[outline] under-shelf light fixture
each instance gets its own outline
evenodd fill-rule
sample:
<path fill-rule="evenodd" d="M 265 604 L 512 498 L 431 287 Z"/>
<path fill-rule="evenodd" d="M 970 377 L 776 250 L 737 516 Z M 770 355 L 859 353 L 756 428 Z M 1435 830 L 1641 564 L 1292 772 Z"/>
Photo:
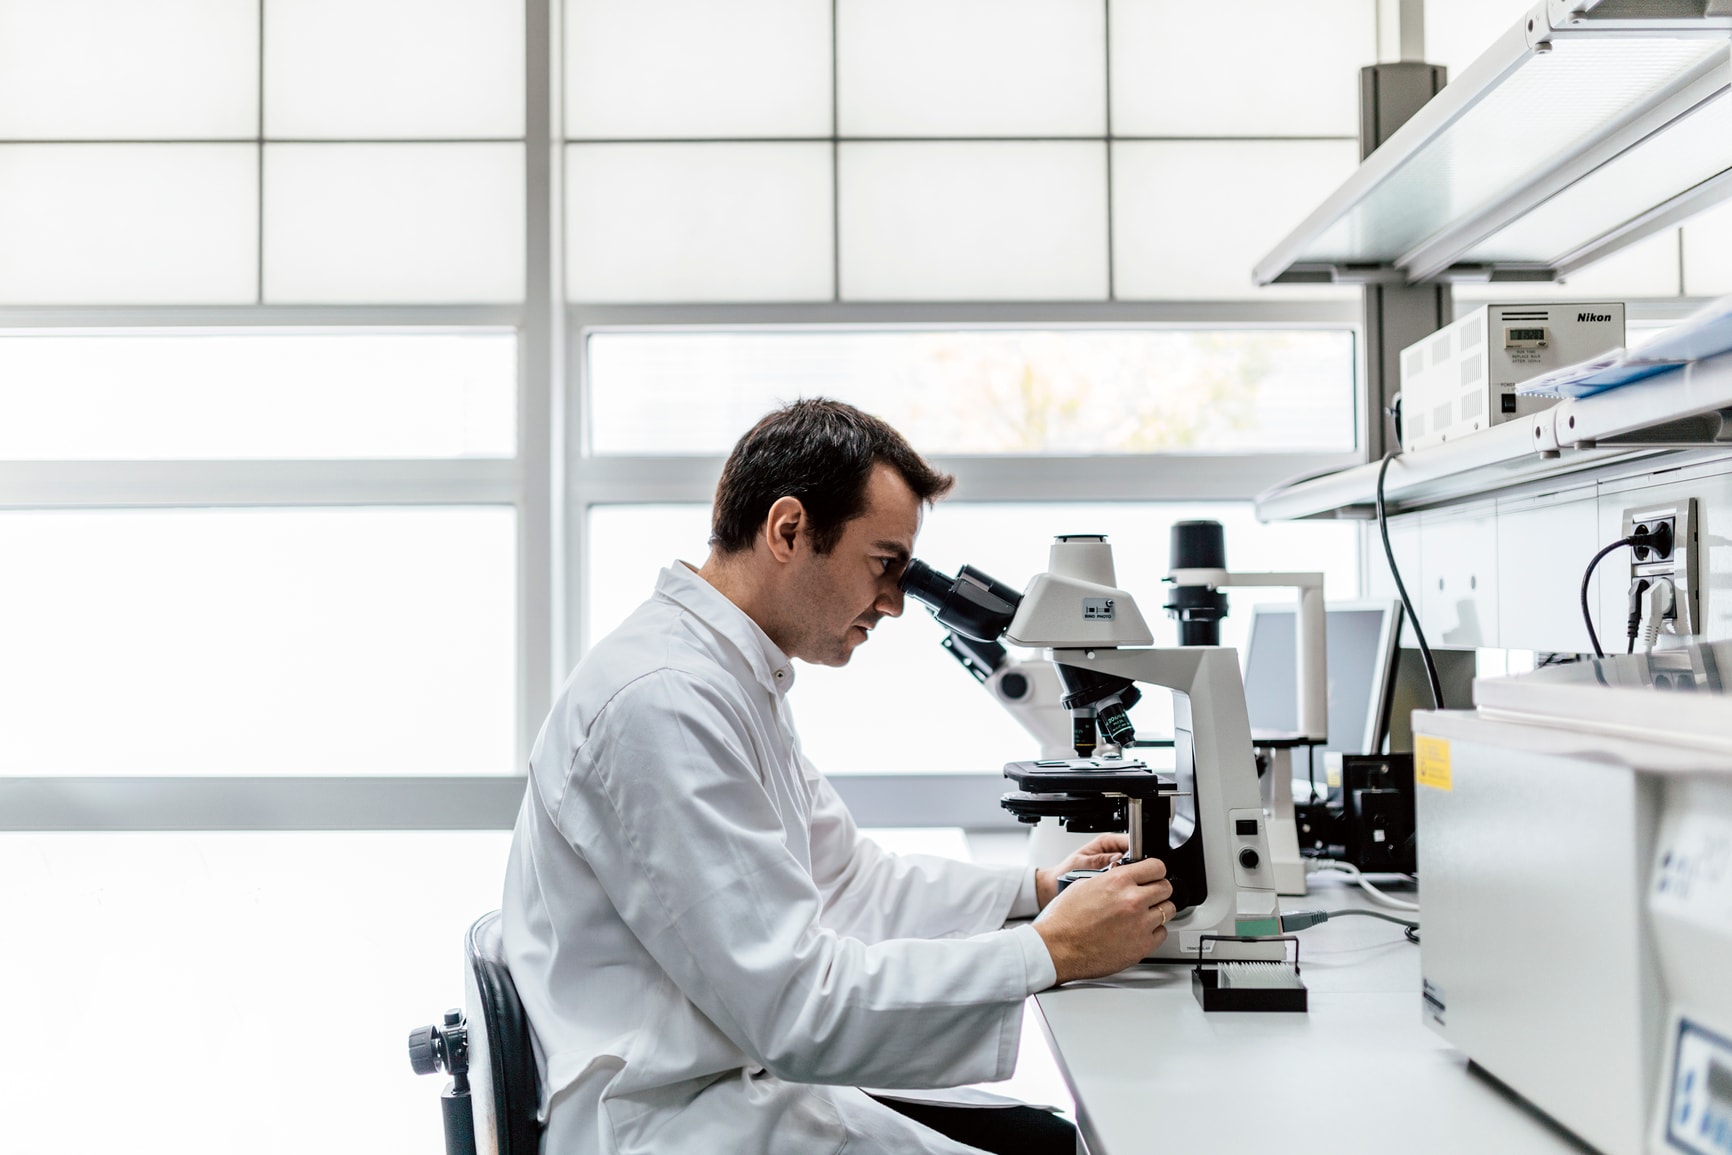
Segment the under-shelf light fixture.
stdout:
<path fill-rule="evenodd" d="M 1732 0 L 1549 0 L 1536 6 L 1404 125 L 1254 270 L 1257 282 L 1316 280 L 1553 279 L 1732 196 Z"/>

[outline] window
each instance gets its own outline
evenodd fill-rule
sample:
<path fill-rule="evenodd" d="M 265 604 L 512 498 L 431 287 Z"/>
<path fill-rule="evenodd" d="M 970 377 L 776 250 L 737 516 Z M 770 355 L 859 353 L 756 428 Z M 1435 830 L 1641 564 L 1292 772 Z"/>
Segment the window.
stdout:
<path fill-rule="evenodd" d="M 53 945 L 49 950 L 12 950 L 0 962 L 0 981 L 33 997 L 14 1000 L 0 1070 L 7 1089 L 6 1147 L 24 1153 L 66 1148 L 68 1120 L 77 1120 L 75 1150 L 173 1151 L 187 1155 L 230 1155 L 238 1143 L 261 1155 L 288 1155 L 308 1151 L 441 1150 L 439 1084 L 411 1074 L 403 1042 L 410 1030 L 462 1002 L 462 934 L 475 917 L 498 906 L 509 833 L 490 832 L 0 833 L 0 919 Z M 164 1090 L 176 1083 L 199 1088 L 193 1097 Z M 317 1069 L 317 1093 L 309 1092 L 309 1067 Z"/>
<path fill-rule="evenodd" d="M 1358 595 L 1357 529 L 1348 523 L 1258 526 L 1245 499 L 1298 463 L 1350 457 L 1355 444 L 1355 335 L 1343 326 L 1195 329 L 1147 326 L 1023 328 L 1009 325 L 583 326 L 577 346 L 585 389 L 572 500 L 581 564 L 573 653 L 610 630 L 652 592 L 658 571 L 676 558 L 697 564 L 707 555 L 709 497 L 720 462 L 742 431 L 773 406 L 806 394 L 855 402 L 889 420 L 960 479 L 956 493 L 929 514 L 916 552 L 946 571 L 972 563 L 1019 588 L 1045 567 L 1049 542 L 1057 533 L 1106 532 L 1114 544 L 1121 584 L 1137 596 L 1161 643 L 1176 634 L 1160 610 L 1169 526 L 1176 520 L 1203 516 L 1224 522 L 1232 564 L 1247 569 L 1305 568 L 1325 571 L 1332 597 Z M 843 672 L 801 665 L 796 703 L 806 750 L 826 772 L 848 774 L 997 773 L 1004 762 L 1029 755 L 1028 738 L 936 645 L 943 633 L 916 604 L 901 623 L 879 630 Z M 1255 601 L 1289 596 L 1278 591 L 1235 592 L 1223 640 L 1238 645 Z M 1139 724 L 1156 732 L 1171 724 L 1168 703 L 1156 692 L 1139 712 Z"/>
<path fill-rule="evenodd" d="M 1233 68 L 1218 68 L 1221 27 L 1174 0 L 992 0 L 951 0 L 938 4 L 875 0 L 761 0 L 642 9 L 576 0 L 565 4 L 566 297 L 575 303 L 1221 300 L 1352 300 L 1354 290 L 1325 286 L 1253 287 L 1249 266 L 1357 163 L 1354 69 L 1375 59 L 1378 8 L 1373 0 L 1333 0 L 1303 6 L 1255 0 L 1233 22 Z M 1270 102 L 1267 84 L 1292 97 Z"/>
<path fill-rule="evenodd" d="M 922 330 L 601 331 L 588 336 L 588 439 L 591 452 L 606 455 L 726 454 L 739 434 L 771 407 L 803 395 L 825 395 L 859 405 L 887 419 L 928 454 L 1121 454 L 1163 452 L 1350 451 L 1354 444 L 1354 344 L 1352 331 L 1338 329 Z"/>
<path fill-rule="evenodd" d="M 516 340 L 511 331 L 309 332 L 138 329 L 114 332 L 52 330 L 0 335 L 0 460 L 112 460 L 507 458 L 515 454 Z"/>
<path fill-rule="evenodd" d="M 806 752 L 826 774 L 999 772 L 1004 763 L 1038 754 L 1017 724 L 938 646 L 944 632 L 917 603 L 909 602 L 902 621 L 881 626 L 843 671 L 800 664 L 792 699 Z M 1259 525 L 1246 503 L 1011 503 L 944 501 L 929 513 L 915 553 L 946 573 L 970 563 L 1018 589 L 1046 567 L 1051 538 L 1060 533 L 1105 532 L 1113 545 L 1118 583 L 1135 596 L 1160 645 L 1176 645 L 1176 629 L 1161 611 L 1169 528 L 1174 521 L 1206 517 L 1224 523 L 1231 565 L 1246 570 L 1313 569 L 1325 572 L 1328 597 L 1347 600 L 1358 595 L 1357 529 L 1349 523 Z M 709 511 L 706 505 L 592 506 L 587 520 L 591 562 L 584 581 L 590 636 L 606 634 L 652 592 L 658 571 L 678 558 L 699 565 L 707 553 Z M 1234 590 L 1222 632 L 1222 644 L 1244 647 L 1252 604 L 1295 596 L 1280 590 Z M 1155 691 L 1134 713 L 1138 727 L 1151 735 L 1170 730 L 1171 714 L 1164 697 Z"/>
<path fill-rule="evenodd" d="M 29 510 L 0 516 L 0 593 L 0 773 L 28 775 L 419 774 L 503 773 L 513 765 L 515 520 L 510 507 Z"/>

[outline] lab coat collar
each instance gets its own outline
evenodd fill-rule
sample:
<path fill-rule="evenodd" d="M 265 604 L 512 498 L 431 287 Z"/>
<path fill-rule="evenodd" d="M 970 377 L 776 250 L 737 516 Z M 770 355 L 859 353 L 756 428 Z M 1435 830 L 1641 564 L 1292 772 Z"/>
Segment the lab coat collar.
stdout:
<path fill-rule="evenodd" d="M 794 672 L 791 661 L 748 614 L 708 582 L 688 563 L 677 560 L 661 572 L 656 588 L 657 593 L 675 601 L 735 646 L 745 657 L 758 681 L 774 695 L 785 695 L 794 682 Z"/>

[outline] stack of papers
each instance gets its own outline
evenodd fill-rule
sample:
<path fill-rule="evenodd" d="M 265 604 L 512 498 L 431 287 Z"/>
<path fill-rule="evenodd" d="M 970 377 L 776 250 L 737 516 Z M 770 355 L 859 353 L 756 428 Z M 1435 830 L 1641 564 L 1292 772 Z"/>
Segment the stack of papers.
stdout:
<path fill-rule="evenodd" d="M 1631 384 L 1685 364 L 1732 351 L 1732 295 L 1718 299 L 1680 323 L 1633 349 L 1616 349 L 1602 356 L 1538 376 L 1517 386 L 1519 394 L 1560 398 L 1579 398 Z"/>

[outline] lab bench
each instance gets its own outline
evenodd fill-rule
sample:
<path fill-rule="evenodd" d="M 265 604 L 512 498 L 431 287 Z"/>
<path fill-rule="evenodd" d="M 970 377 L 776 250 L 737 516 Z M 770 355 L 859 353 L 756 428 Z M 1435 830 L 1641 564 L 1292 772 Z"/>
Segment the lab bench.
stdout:
<path fill-rule="evenodd" d="M 1188 965 L 1142 966 L 1100 982 L 1068 985 L 1036 996 L 1040 1021 L 1076 1103 L 1081 1149 L 1089 1155 L 1142 1155 L 1147 1152 L 1269 1152 L 1284 1155 L 1380 1155 L 1394 1149 L 1409 1155 L 1454 1155 L 1466 1151 L 1581 1153 L 1584 1148 L 1469 1063 L 1422 1023 L 1420 952 L 1392 922 L 1349 916 L 1298 933 L 1301 974 L 1310 996 L 1308 1013 L 1206 1013 L 1198 1006 Z M 1309 896 L 1281 899 L 1283 909 L 1374 909 L 1419 919 L 1375 905 L 1349 880 L 1314 874 Z"/>

